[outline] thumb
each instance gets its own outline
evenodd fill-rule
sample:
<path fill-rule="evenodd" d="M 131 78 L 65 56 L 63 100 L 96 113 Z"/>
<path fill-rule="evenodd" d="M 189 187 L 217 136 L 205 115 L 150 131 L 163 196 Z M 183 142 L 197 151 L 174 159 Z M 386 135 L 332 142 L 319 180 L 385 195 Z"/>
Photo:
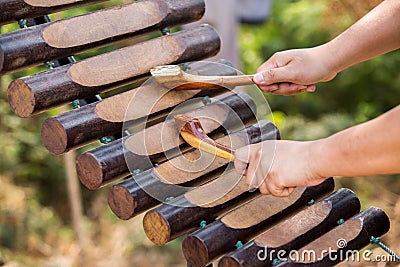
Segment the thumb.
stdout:
<path fill-rule="evenodd" d="M 264 71 L 256 73 L 253 78 L 254 82 L 260 85 L 268 85 L 276 83 L 287 82 L 291 82 L 292 80 L 291 73 L 289 72 L 287 67 L 281 67 L 277 68 L 274 68 L 268 69 Z"/>
<path fill-rule="evenodd" d="M 236 171 L 240 174 L 246 175 L 247 168 L 249 161 L 249 146 L 245 146 L 245 147 L 240 148 L 235 151 L 234 164 Z"/>

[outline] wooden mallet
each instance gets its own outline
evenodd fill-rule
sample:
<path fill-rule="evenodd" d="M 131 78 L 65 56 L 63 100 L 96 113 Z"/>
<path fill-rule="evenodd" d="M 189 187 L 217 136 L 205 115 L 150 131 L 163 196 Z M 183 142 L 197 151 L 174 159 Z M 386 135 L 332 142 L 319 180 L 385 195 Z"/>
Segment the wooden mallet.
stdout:
<path fill-rule="evenodd" d="M 193 147 L 197 148 L 208 153 L 213 154 L 219 157 L 232 161 L 234 160 L 234 150 L 224 145 L 218 143 L 206 135 L 198 118 L 194 118 L 186 115 L 175 115 L 174 118 L 179 130 L 182 137 L 187 143 Z"/>
<path fill-rule="evenodd" d="M 151 74 L 157 82 L 170 89 L 181 90 L 191 90 L 210 89 L 233 86 L 248 85 L 255 84 L 253 80 L 253 75 L 225 76 L 207 76 L 190 74 L 184 71 L 180 66 L 176 65 L 167 65 L 163 66 L 159 66 L 150 70 Z"/>

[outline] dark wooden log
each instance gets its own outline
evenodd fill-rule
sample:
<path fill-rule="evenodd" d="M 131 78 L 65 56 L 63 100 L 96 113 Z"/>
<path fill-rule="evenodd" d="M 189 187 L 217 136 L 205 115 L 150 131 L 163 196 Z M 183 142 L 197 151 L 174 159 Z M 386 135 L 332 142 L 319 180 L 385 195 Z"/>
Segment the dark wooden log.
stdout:
<path fill-rule="evenodd" d="M 143 171 L 147 169 L 152 168 L 154 164 L 159 164 L 167 160 L 166 152 L 170 156 L 179 153 L 179 147 L 182 152 L 191 148 L 179 138 L 179 133 L 176 128 L 173 120 L 168 120 L 164 122 L 150 127 L 126 138 L 123 141 L 125 145 L 125 155 L 122 141 L 118 140 L 111 143 L 82 154 L 77 158 L 77 171 L 81 181 L 84 185 L 90 189 L 96 189 L 102 186 L 106 185 L 115 180 L 129 175 L 129 169 L 133 174 L 137 168 Z M 233 129 L 236 123 L 236 127 L 240 127 L 244 124 L 252 123 L 255 119 L 255 104 L 247 94 L 241 93 L 236 95 L 231 95 L 214 104 L 211 104 L 189 112 L 187 114 L 200 117 L 205 116 L 201 119 L 207 127 L 205 129 L 214 139 L 222 136 L 226 133 L 226 129 Z M 151 145 L 148 149 L 144 146 L 143 138 L 148 138 L 146 143 Z M 221 124 L 219 124 L 207 118 L 218 118 Z M 235 113 L 238 117 L 235 120 Z"/>
<path fill-rule="evenodd" d="M 33 18 L 53 13 L 64 10 L 70 9 L 76 7 L 87 5 L 100 2 L 104 2 L 106 0 L 60 0 L 56 1 L 52 0 L 2 0 L 0 3 L 0 24 L 5 24 L 14 22 L 22 19 Z"/>
<path fill-rule="evenodd" d="M 96 102 L 82 107 L 45 120 L 42 126 L 41 133 L 42 141 L 45 147 L 52 153 L 58 155 L 68 151 L 72 148 L 75 148 L 92 142 L 104 136 L 111 135 L 120 134 L 122 131 L 123 122 L 117 122 L 117 123 L 105 121 L 98 117 L 96 113 L 95 114 Z"/>
<path fill-rule="evenodd" d="M 161 164 L 153 169 L 127 179 L 122 182 L 111 187 L 108 196 L 108 202 L 111 209 L 119 218 L 126 220 L 132 218 L 140 213 L 149 209 L 168 199 L 173 198 L 185 193 L 191 187 L 196 186 L 211 180 L 221 174 L 227 167 L 227 161 L 223 159 L 213 157 L 208 154 L 200 154 L 199 150 L 194 150 Z M 226 144 L 230 143 L 230 138 L 234 139 L 232 143 L 236 146 L 242 146 L 268 140 L 279 139 L 279 134 L 278 130 L 271 122 L 263 121 L 259 122 L 228 136 L 217 139 L 218 142 Z M 196 161 L 188 161 L 188 159 Z"/>
<path fill-rule="evenodd" d="M 174 239 L 199 227 L 202 221 L 209 222 L 214 220 L 223 213 L 247 201 L 256 197 L 260 194 L 259 190 L 254 191 L 250 191 L 244 180 L 235 170 L 231 170 L 218 178 L 185 194 L 159 206 L 152 210 L 147 212 L 143 219 L 144 230 L 148 238 L 154 243 L 158 245 L 163 245 Z"/>
<path fill-rule="evenodd" d="M 102 92 L 128 84 L 138 79 L 146 76 L 152 67 L 159 65 L 199 60 L 216 54 L 219 50 L 220 42 L 217 32 L 210 26 L 204 25 L 196 28 L 157 38 L 141 43 L 87 59 L 77 63 L 64 66 L 28 77 L 15 80 L 8 87 L 8 100 L 15 113 L 19 116 L 26 117 L 78 99 L 86 98 Z M 33 53 L 29 49 L 29 55 Z"/>
<path fill-rule="evenodd" d="M 355 253 L 369 244 L 372 237 L 379 237 L 389 231 L 390 226 L 390 222 L 388 217 L 383 210 L 375 207 L 370 207 L 327 233 L 300 249 L 290 257 L 288 261 L 275 266 L 283 267 L 296 266 L 325 267 L 334 266 L 340 262 L 349 258 L 354 254 L 357 261 L 362 260 L 362 253 Z M 369 259 L 374 260 L 374 254 Z"/>
<path fill-rule="evenodd" d="M 280 198 L 269 195 L 260 197 L 248 203 L 229 213 L 220 219 L 188 235 L 184 240 L 182 244 L 182 249 L 186 259 L 193 267 L 205 266 L 209 263 L 215 260 L 220 256 L 233 250 L 238 242 L 245 243 L 259 234 L 300 209 L 306 207 L 311 200 L 315 201 L 334 190 L 334 182 L 331 177 L 319 185 L 312 187 L 304 187 L 296 188 L 294 192 L 287 198 Z"/>
<path fill-rule="evenodd" d="M 346 220 L 359 212 L 360 207 L 360 203 L 356 195 L 350 190 L 343 188 L 333 194 L 300 212 L 258 236 L 255 240 L 234 251 L 223 257 L 219 263 L 221 267 L 247 266 L 251 267 L 262 266 L 272 266 L 276 257 L 281 259 L 288 257 L 288 253 L 292 251 L 300 248 L 337 226 L 339 221 L 342 219 Z M 264 254 L 265 250 L 267 254 Z"/>
<path fill-rule="evenodd" d="M 130 114 L 128 119 L 137 121 L 140 124 L 145 118 L 147 125 L 151 125 L 165 118 L 172 109 L 179 104 L 191 98 L 203 96 L 209 92 L 211 97 L 222 93 L 222 90 L 204 91 L 188 91 L 187 93 L 181 94 L 173 90 L 169 91 L 162 88 L 157 83 L 149 83 L 130 91 L 110 97 L 104 100 L 46 119 L 43 124 L 41 132 L 43 144 L 48 150 L 57 155 L 82 146 L 95 141 L 104 136 L 110 136 L 122 132 L 125 114 Z M 224 75 L 234 75 L 235 71 L 231 67 L 221 64 L 197 64 L 193 63 L 188 66 L 194 73 L 203 73 L 206 75 L 212 73 L 224 73 Z M 129 106 L 133 97 L 138 97 L 141 106 Z"/>
<path fill-rule="evenodd" d="M 0 51 L 3 55 L 4 61 L 0 68 L 0 74 L 4 74 L 52 60 L 113 43 L 120 40 L 161 29 L 167 26 L 174 26 L 199 20 L 205 12 L 204 0 L 143 0 L 124 5 L 101 10 L 92 13 L 40 25 L 7 33 L 0 36 Z"/>
<path fill-rule="evenodd" d="M 125 161 L 122 139 L 119 139 L 86 152 L 78 156 L 76 162 L 76 169 L 81 182 L 86 187 L 91 190 L 100 188 L 102 185 L 106 185 L 107 182 L 111 182 L 115 180 L 129 175 L 129 170 Z M 148 164 L 148 159 L 138 158 L 138 164 Z"/>

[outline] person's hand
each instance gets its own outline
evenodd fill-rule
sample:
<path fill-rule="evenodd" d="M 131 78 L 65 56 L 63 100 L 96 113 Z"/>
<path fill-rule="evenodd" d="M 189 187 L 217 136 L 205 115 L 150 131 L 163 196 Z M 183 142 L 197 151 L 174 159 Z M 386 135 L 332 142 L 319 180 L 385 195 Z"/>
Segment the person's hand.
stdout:
<path fill-rule="evenodd" d="M 317 146 L 317 141 L 302 142 L 292 141 L 275 140 L 273 141 L 266 141 L 237 149 L 235 153 L 235 168 L 237 172 L 246 175 L 246 181 L 250 188 L 258 188 L 264 194 L 271 194 L 277 196 L 284 197 L 290 195 L 296 186 L 313 186 L 321 183 L 326 179 L 316 171 L 315 163 L 318 159 L 313 155 L 311 150 Z"/>
<path fill-rule="evenodd" d="M 318 47 L 301 49 L 289 50 L 276 53 L 262 65 L 258 69 L 256 74 L 253 79 L 255 83 L 259 86 L 261 90 L 274 94 L 287 95 L 294 95 L 303 92 L 314 92 L 316 89 L 315 83 L 328 81 L 334 78 L 337 73 L 332 66 L 332 57 L 333 57 L 326 46 L 320 46 Z"/>

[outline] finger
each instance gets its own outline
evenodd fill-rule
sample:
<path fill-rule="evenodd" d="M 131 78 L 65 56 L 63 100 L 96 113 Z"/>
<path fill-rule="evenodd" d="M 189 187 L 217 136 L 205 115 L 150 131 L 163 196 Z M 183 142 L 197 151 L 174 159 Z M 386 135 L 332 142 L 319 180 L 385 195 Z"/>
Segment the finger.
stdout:
<path fill-rule="evenodd" d="M 239 160 L 235 157 L 234 163 L 235 169 L 239 174 L 246 176 L 247 174 L 247 169 L 248 163 L 244 162 Z"/>
<path fill-rule="evenodd" d="M 265 182 L 268 190 L 272 195 L 279 197 L 286 197 L 290 195 L 293 192 L 294 188 L 291 188 L 283 186 L 278 185 L 269 179 L 268 178 Z"/>
<path fill-rule="evenodd" d="M 257 181 L 255 176 L 256 174 L 256 169 L 257 163 L 253 162 L 251 162 L 250 164 L 249 162 L 248 168 L 246 172 L 246 182 L 249 186 L 249 190 L 256 188 L 257 188 Z"/>
<path fill-rule="evenodd" d="M 310 92 L 315 92 L 316 90 L 316 85 L 314 84 L 310 85 L 307 86 L 307 90 L 305 91 Z"/>
<path fill-rule="evenodd" d="M 250 154 L 250 158 L 249 165 L 247 171 L 246 183 L 248 184 L 250 189 L 255 188 L 257 188 L 259 184 L 258 185 L 257 176 L 257 170 L 260 160 L 261 152 L 260 150 L 256 150 L 251 153 Z"/>
<path fill-rule="evenodd" d="M 298 91 L 305 90 L 307 89 L 307 85 L 296 84 L 294 83 L 289 83 L 287 87 L 287 90 L 290 91 Z"/>
<path fill-rule="evenodd" d="M 267 170 L 262 162 L 258 162 L 260 163 L 257 165 L 254 182 L 254 186 L 255 184 L 257 188 L 260 188 L 265 182 L 265 178 L 267 177 L 268 169 Z"/>
<path fill-rule="evenodd" d="M 308 86 L 306 85 L 297 84 L 293 83 L 281 83 L 279 84 L 278 85 L 278 89 L 276 90 L 272 90 L 271 93 L 277 95 L 282 95 L 289 96 L 298 94 L 307 90 Z"/>
<path fill-rule="evenodd" d="M 260 192 L 264 195 L 269 195 L 271 194 L 268 189 L 266 183 L 267 182 L 263 182 L 259 188 Z"/>
<path fill-rule="evenodd" d="M 294 75 L 290 67 L 286 66 L 282 67 L 276 68 L 271 68 L 266 70 L 262 72 L 259 72 L 255 74 L 253 79 L 256 84 L 263 85 L 268 85 L 276 83 L 286 82 L 290 82 L 293 81 Z"/>
<path fill-rule="evenodd" d="M 282 197 L 287 197 L 292 194 L 295 188 L 291 187 L 284 187 L 279 196 Z"/>
<path fill-rule="evenodd" d="M 298 87 L 302 89 L 296 90 L 287 89 L 287 86 L 286 86 L 281 90 L 282 89 L 271 91 L 270 93 L 275 95 L 292 96 L 305 92 L 307 92 L 307 87 Z"/>
<path fill-rule="evenodd" d="M 288 64 L 289 64 L 292 59 L 292 58 L 285 53 L 279 52 L 277 52 L 258 68 L 257 73 L 260 72 L 264 72 L 270 69 L 282 67 Z"/>
<path fill-rule="evenodd" d="M 247 175 L 247 169 L 249 161 L 249 155 L 251 147 L 252 146 L 245 146 L 240 148 L 235 151 L 234 159 L 234 163 L 235 169 L 239 174 Z"/>
<path fill-rule="evenodd" d="M 279 89 L 279 85 L 277 84 L 272 84 L 270 85 L 259 85 L 259 87 L 262 91 L 267 92 L 269 92 Z"/>

